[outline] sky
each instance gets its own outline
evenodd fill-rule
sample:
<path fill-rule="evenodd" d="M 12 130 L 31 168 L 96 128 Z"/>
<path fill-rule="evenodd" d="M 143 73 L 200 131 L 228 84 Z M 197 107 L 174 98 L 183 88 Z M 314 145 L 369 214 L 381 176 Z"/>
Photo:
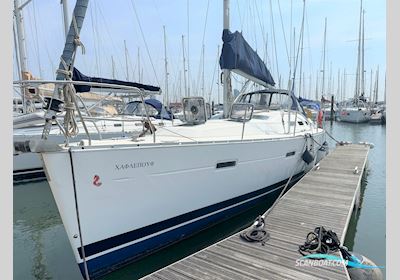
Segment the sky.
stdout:
<path fill-rule="evenodd" d="M 188 85 L 192 96 L 204 96 L 218 102 L 218 87 L 217 83 L 219 67 L 217 60 L 218 46 L 222 48 L 223 0 L 90 0 L 80 37 L 85 47 L 85 55 L 79 50 L 75 66 L 84 74 L 90 76 L 113 77 L 112 58 L 114 62 L 114 78 L 161 86 L 165 95 L 164 39 L 163 25 L 166 31 L 169 92 L 170 99 L 179 99 L 184 92 L 182 40 L 183 35 Z M 344 69 L 347 73 L 345 96 L 353 97 L 357 58 L 360 0 L 306 0 L 306 11 L 302 66 L 303 79 L 302 96 L 315 98 L 317 73 L 320 93 L 322 81 L 322 63 L 324 28 L 324 21 L 327 17 L 327 31 L 325 81 L 325 93 L 330 88 L 336 95 L 338 83 L 338 71 L 342 82 Z M 230 31 L 241 31 L 246 40 L 266 63 L 277 84 L 281 76 L 281 87 L 286 89 L 289 72 L 289 60 L 293 61 L 293 44 L 298 50 L 303 4 L 303 0 L 230 0 Z M 64 45 L 63 20 L 60 0 L 33 0 L 23 10 L 27 45 L 28 67 L 34 76 L 53 80 Z M 365 46 L 366 96 L 370 93 L 371 69 L 375 80 L 375 71 L 379 65 L 379 100 L 383 99 L 386 64 L 386 0 L 364 0 L 365 20 Z M 240 90 L 245 80 L 235 74 L 233 78 L 233 87 Z M 75 4 L 75 0 L 68 0 L 70 17 Z M 295 83 L 299 92 L 299 74 Z M 14 78 L 19 77 L 15 66 L 14 67 Z M 202 55 L 204 44 L 204 71 Z M 222 102 L 222 86 L 219 97 Z M 126 60 L 128 65 L 128 75 L 126 69 Z"/>

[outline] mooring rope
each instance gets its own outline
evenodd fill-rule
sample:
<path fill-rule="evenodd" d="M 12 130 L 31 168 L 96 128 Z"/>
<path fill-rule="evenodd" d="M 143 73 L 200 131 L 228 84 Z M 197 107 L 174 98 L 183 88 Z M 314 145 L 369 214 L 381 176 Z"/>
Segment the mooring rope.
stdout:
<path fill-rule="evenodd" d="M 292 173 L 278 197 L 270 208 L 263 215 L 258 217 L 254 223 L 251 229 L 240 233 L 240 237 L 246 241 L 251 242 L 262 242 L 263 246 L 267 240 L 268 241 L 270 235 L 265 229 L 265 220 L 266 218 L 276 206 L 282 197 L 291 182 L 295 172 L 298 165 L 295 163 Z M 302 150 L 307 150 L 307 142 L 308 135 L 305 135 L 305 141 L 304 146 Z M 301 161 L 302 157 L 298 160 Z"/>
<path fill-rule="evenodd" d="M 339 141 L 333 137 L 330 133 L 327 132 L 327 130 L 325 130 L 325 133 L 333 140 L 338 144 L 340 145 L 344 145 L 344 142 L 343 141 Z"/>

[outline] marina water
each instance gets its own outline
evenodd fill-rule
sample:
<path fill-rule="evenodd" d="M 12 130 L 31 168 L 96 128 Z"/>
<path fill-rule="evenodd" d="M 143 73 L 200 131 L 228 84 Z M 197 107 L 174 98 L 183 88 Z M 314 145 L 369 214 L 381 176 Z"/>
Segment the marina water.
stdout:
<path fill-rule="evenodd" d="M 14 280 L 47 279 L 67 280 L 82 279 L 57 208 L 47 181 L 41 181 L 14 185 L 13 191 L 14 215 Z M 357 143 L 361 141 L 371 142 L 375 145 L 374 149 L 370 150 L 367 169 L 362 186 L 362 200 L 361 209 L 354 213 L 350 223 L 345 242 L 346 246 L 351 250 L 367 257 L 380 266 L 385 266 L 386 244 L 385 234 L 386 228 L 386 138 L 386 126 L 374 126 L 367 124 L 352 124 L 336 122 L 331 126 L 327 121 L 326 126 L 327 131 L 337 139 Z M 256 207 L 236 217 L 204 231 L 188 239 L 173 245 L 139 261 L 103 277 L 108 280 L 126 279 L 136 279 L 150 273 L 197 251 L 242 229 L 250 224 L 258 215 L 263 213 L 268 207 L 265 202 L 260 202 Z M 334 141 L 329 140 L 331 149 L 334 145 Z M 159 211 L 156 204 L 154 210 Z"/>

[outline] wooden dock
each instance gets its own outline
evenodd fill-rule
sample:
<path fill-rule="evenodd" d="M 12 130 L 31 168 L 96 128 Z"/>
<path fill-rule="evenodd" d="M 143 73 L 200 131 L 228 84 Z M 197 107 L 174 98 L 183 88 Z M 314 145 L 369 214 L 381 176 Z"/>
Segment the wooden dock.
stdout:
<path fill-rule="evenodd" d="M 143 278 L 147 280 L 159 280 L 220 279 L 224 280 L 233 279 L 350 279 L 345 266 L 330 267 L 326 266 L 320 267 L 310 266 L 304 267 L 296 266 L 296 260 L 301 257 L 297 247 L 304 242 L 307 234 L 319 225 L 335 231 L 343 244 L 354 206 L 358 203 L 362 178 L 368 155 L 369 145 L 351 145 L 339 146 L 320 162 L 319 169 L 315 168 L 307 174 L 285 194 L 276 206 L 268 215 L 266 219 L 266 229 L 270 234 L 270 238 L 263 247 L 261 243 L 252 243 L 242 240 L 238 233 L 231 236 L 194 254 L 153 273 Z"/>

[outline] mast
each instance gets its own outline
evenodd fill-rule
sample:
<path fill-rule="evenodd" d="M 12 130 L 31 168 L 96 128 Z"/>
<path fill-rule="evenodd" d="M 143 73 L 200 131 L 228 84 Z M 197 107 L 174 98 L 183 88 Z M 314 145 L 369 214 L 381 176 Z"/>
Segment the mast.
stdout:
<path fill-rule="evenodd" d="M 68 4 L 67 0 L 61 0 L 62 8 L 63 12 L 63 16 L 64 26 L 65 37 L 67 37 L 68 32 L 69 28 L 69 22 L 70 24 L 68 17 Z"/>
<path fill-rule="evenodd" d="M 13 22 L 13 30 L 14 46 L 15 51 L 14 52 L 15 54 L 16 64 L 19 80 L 22 80 L 20 65 L 18 53 L 18 49 L 17 36 L 15 29 L 15 25 Z"/>
<path fill-rule="evenodd" d="M 228 69 L 223 69 L 223 117 L 226 118 L 228 117 L 230 109 L 232 96 L 231 79 L 231 71 Z M 229 8 L 229 4 L 230 0 L 224 0 L 223 5 L 223 29 L 225 30 L 229 30 L 230 26 L 229 17 L 230 12 Z"/>
<path fill-rule="evenodd" d="M 365 91 L 365 78 L 364 61 L 364 47 L 365 43 L 364 32 L 364 20 L 365 10 L 363 10 L 362 13 L 362 42 L 361 47 L 362 45 L 361 52 L 361 96 L 364 97 Z"/>
<path fill-rule="evenodd" d="M 385 76 L 384 91 L 384 102 L 386 106 L 386 73 L 385 71 Z"/>
<path fill-rule="evenodd" d="M 299 97 L 301 96 L 301 92 L 304 96 L 304 89 L 302 92 L 302 84 L 304 84 L 304 72 L 302 78 L 302 72 L 303 54 L 303 50 L 304 34 L 304 30 L 302 30 L 300 35 L 301 37 L 300 57 L 300 67 L 299 71 L 300 75 L 299 90 Z"/>
<path fill-rule="evenodd" d="M 347 78 L 346 73 L 346 69 L 344 69 L 343 77 L 342 92 L 342 100 L 343 102 L 346 98 L 346 80 Z"/>
<path fill-rule="evenodd" d="M 124 44 L 125 56 L 126 72 L 126 80 L 129 81 L 129 75 L 128 60 L 128 51 L 126 45 L 126 40 L 124 40 Z"/>
<path fill-rule="evenodd" d="M 376 104 L 378 101 L 378 95 L 379 83 L 378 85 L 379 81 L 379 66 L 378 66 L 376 74 L 375 84 L 374 97 L 374 103 Z"/>
<path fill-rule="evenodd" d="M 362 6 L 363 8 L 362 2 L 363 4 L 362 0 L 361 1 L 360 10 L 359 29 L 358 51 L 357 64 L 356 79 L 356 83 L 354 99 L 356 99 L 357 105 L 358 103 L 358 98 L 360 94 L 360 76 L 361 52 L 361 47 L 362 23 Z"/>
<path fill-rule="evenodd" d="M 14 0 L 14 9 L 15 21 L 17 37 L 18 45 L 19 62 L 20 78 L 21 76 L 23 80 L 24 78 L 24 73 L 28 71 L 27 66 L 26 43 L 24 25 L 23 21 L 22 8 L 30 1 L 27 1 L 24 5 L 24 6 L 20 6 L 20 1 L 18 0 Z M 23 85 L 21 85 L 21 93 L 23 109 L 23 112 L 26 113 L 25 89 Z"/>
<path fill-rule="evenodd" d="M 138 71 L 138 82 L 141 83 L 141 72 L 140 57 L 140 47 L 138 47 L 137 51 L 137 55 Z"/>
<path fill-rule="evenodd" d="M 203 43 L 202 48 L 202 95 L 204 99 L 205 97 L 205 82 L 204 69 L 204 65 L 205 57 L 204 59 L 205 51 L 205 46 Z"/>
<path fill-rule="evenodd" d="M 72 16 L 72 20 L 69 29 L 58 69 L 62 71 L 57 71 L 56 80 L 70 80 L 71 78 L 69 73 L 73 70 L 74 63 L 76 56 L 76 52 L 78 47 L 83 46 L 79 36 L 83 24 L 87 9 L 89 0 L 77 0 Z M 42 139 L 47 139 L 50 132 L 53 121 L 57 112 L 52 109 L 48 109 L 45 117 L 46 121 L 45 126 L 43 130 Z M 53 94 L 53 99 L 61 99 L 64 95 L 64 100 L 68 103 L 72 102 L 67 95 L 63 94 L 63 89 L 67 92 L 69 92 L 68 85 L 64 86 L 56 83 Z M 65 108 L 66 110 L 70 110 L 67 115 L 74 115 L 73 109 Z M 88 275 L 86 263 L 85 264 L 85 269 L 86 275 Z M 83 125 L 87 133 L 87 129 L 84 123 Z"/>
<path fill-rule="evenodd" d="M 164 103 L 168 105 L 169 101 L 168 92 L 168 68 L 167 53 L 166 38 L 166 34 L 165 25 L 163 26 L 164 36 L 164 52 L 165 70 L 165 98 Z"/>
<path fill-rule="evenodd" d="M 23 6 L 20 6 L 20 1 L 18 0 L 14 0 L 14 10 L 16 27 L 18 43 L 18 47 L 20 62 L 20 68 L 22 73 L 27 71 L 27 65 L 26 46 L 25 32 L 24 28 L 22 10 Z M 24 7 L 27 4 L 25 3 Z"/>
<path fill-rule="evenodd" d="M 336 100 L 339 99 L 340 92 L 341 82 L 340 84 L 341 79 L 340 68 L 338 70 L 338 74 L 337 78 L 338 76 L 338 80 L 337 89 L 336 98 L 335 98 Z"/>
<path fill-rule="evenodd" d="M 182 72 L 180 69 L 179 74 L 179 98 L 182 99 Z"/>
<path fill-rule="evenodd" d="M 325 87 L 325 69 L 326 51 L 326 39 L 327 23 L 327 19 L 325 16 L 325 21 L 324 38 L 323 56 L 323 66 L 322 75 L 323 73 L 322 79 L 321 99 L 323 95 L 325 92 L 324 93 Z"/>
<path fill-rule="evenodd" d="M 373 75 L 373 71 L 371 68 L 370 75 L 370 86 L 369 93 L 370 93 L 369 97 L 369 101 L 372 102 L 373 98 L 373 92 L 372 85 Z"/>
<path fill-rule="evenodd" d="M 183 62 L 183 68 L 184 84 L 184 89 L 185 97 L 188 97 L 187 83 L 186 76 L 186 71 L 185 66 L 186 68 L 185 57 L 185 50 L 184 46 L 185 48 L 184 39 L 184 35 L 182 35 L 182 46 Z"/>
<path fill-rule="evenodd" d="M 289 85 L 289 90 L 292 90 L 292 88 L 294 93 L 294 85 L 295 85 L 294 81 L 295 73 L 294 75 L 295 70 L 296 56 L 296 46 L 295 48 L 296 42 L 296 30 L 294 26 L 293 31 L 293 58 L 291 66 L 290 73 L 292 75 L 292 79 L 289 75 L 288 83 Z M 276 55 L 276 52 L 275 53 Z"/>
<path fill-rule="evenodd" d="M 320 99 L 318 97 L 319 89 L 319 84 L 318 86 L 319 78 L 319 71 L 317 71 L 316 80 L 316 84 L 315 99 L 316 101 Z"/>
<path fill-rule="evenodd" d="M 328 89 L 327 94 L 328 92 L 328 98 L 330 94 L 331 96 L 332 94 L 333 88 L 334 86 L 332 80 L 332 62 L 330 62 L 329 74 Z"/>
<path fill-rule="evenodd" d="M 114 80 L 115 78 L 115 63 L 112 55 L 111 57 L 112 71 L 112 76 Z"/>
<path fill-rule="evenodd" d="M 218 106 L 220 103 L 220 70 L 218 66 L 217 68 L 217 73 L 218 71 L 217 80 L 217 86 L 218 102 Z M 217 63 L 220 56 L 220 47 L 218 44 L 217 51 Z"/>
<path fill-rule="evenodd" d="M 189 35 L 190 33 L 189 28 L 190 30 L 189 25 L 190 21 L 188 20 L 190 19 L 189 14 L 189 0 L 187 0 L 187 56 L 188 54 L 187 62 L 187 76 L 188 82 L 187 87 L 187 96 L 190 96 L 190 61 L 189 63 L 190 57 L 190 46 Z"/>
<path fill-rule="evenodd" d="M 294 40 L 294 38 L 292 38 L 293 20 L 293 0 L 291 0 L 290 7 L 290 27 L 289 32 L 290 36 L 289 41 L 290 51 L 289 49 L 290 54 L 289 55 L 289 81 L 288 85 L 290 90 L 290 79 L 292 70 L 292 66 L 294 58 L 294 50 L 293 53 L 293 57 L 292 54 L 292 40 Z M 271 12 L 272 14 L 272 10 L 271 8 Z"/>

